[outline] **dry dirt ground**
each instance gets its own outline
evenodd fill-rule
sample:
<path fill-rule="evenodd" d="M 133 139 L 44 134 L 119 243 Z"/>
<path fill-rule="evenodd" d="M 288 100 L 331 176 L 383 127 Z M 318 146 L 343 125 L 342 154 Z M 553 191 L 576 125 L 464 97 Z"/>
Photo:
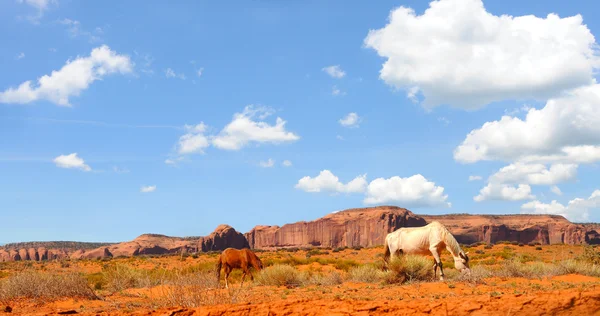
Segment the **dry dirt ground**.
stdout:
<path fill-rule="evenodd" d="M 242 288 L 239 283 L 240 273 L 236 272 L 232 277 L 231 289 L 216 289 L 211 284 L 216 278 L 212 270 L 218 254 L 202 254 L 195 256 L 116 258 L 109 260 L 93 260 L 42 262 L 14 262 L 0 264 L 0 314 L 39 315 L 73 314 L 94 315 L 349 315 L 497 315 L 600 315 L 600 275 L 596 274 L 600 269 L 579 273 L 577 269 L 551 273 L 539 267 L 559 265 L 563 262 L 582 257 L 584 247 L 561 245 L 535 247 L 501 244 L 487 249 L 482 245 L 468 249 L 474 271 L 496 271 L 491 275 L 482 274 L 476 279 L 461 279 L 453 268 L 451 257 L 445 252 L 444 263 L 448 279 L 444 282 L 433 280 L 410 281 L 399 284 L 387 284 L 381 281 L 357 282 L 348 276 L 353 267 L 371 264 L 378 265 L 381 259 L 382 248 L 309 251 L 270 251 L 257 253 L 266 265 L 289 264 L 300 274 L 325 276 L 337 272 L 340 279 L 332 281 L 324 277 L 322 281 L 276 286 L 259 284 L 258 276 L 254 282 L 247 281 Z M 25 280 L 23 286 L 46 288 L 34 279 L 46 275 L 62 276 L 77 273 L 83 277 L 95 297 L 67 296 L 46 297 L 42 294 L 7 286 L 8 281 L 25 272 L 36 276 Z M 516 262 L 532 269 L 507 268 L 509 262 Z M 203 275 L 193 282 L 187 282 L 194 274 Z M 175 278 L 178 282 L 165 282 Z"/>

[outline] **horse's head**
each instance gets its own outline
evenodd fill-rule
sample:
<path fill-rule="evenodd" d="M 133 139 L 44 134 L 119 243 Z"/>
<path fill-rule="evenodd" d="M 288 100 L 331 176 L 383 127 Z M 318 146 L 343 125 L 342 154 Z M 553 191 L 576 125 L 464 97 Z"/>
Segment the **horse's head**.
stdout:
<path fill-rule="evenodd" d="M 464 251 L 460 251 L 459 256 L 455 257 L 454 256 L 455 268 L 461 272 L 465 272 L 469 273 L 470 271 L 469 262 L 470 260 L 467 253 L 462 252 Z"/>

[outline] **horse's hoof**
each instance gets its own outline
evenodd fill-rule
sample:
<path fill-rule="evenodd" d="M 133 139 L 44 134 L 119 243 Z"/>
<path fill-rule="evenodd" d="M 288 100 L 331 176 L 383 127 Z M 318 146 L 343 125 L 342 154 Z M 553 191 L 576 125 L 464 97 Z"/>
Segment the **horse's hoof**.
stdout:
<path fill-rule="evenodd" d="M 440 277 L 440 281 L 443 282 L 444 281 L 444 277 Z"/>

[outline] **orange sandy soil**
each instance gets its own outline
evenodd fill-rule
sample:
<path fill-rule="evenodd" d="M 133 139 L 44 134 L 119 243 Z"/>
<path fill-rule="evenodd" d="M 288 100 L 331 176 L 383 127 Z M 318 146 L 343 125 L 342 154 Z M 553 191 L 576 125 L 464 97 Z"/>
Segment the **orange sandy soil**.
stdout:
<path fill-rule="evenodd" d="M 103 290 L 97 291 L 102 300 L 65 299 L 53 302 L 43 302 L 28 300 L 0 302 L 0 315 L 6 305 L 12 306 L 12 314 L 25 315 L 53 315 L 66 312 L 88 315 L 297 315 L 377 315 L 390 313 L 397 315 L 600 315 L 600 278 L 577 275 L 568 275 L 539 279 L 511 278 L 489 278 L 478 284 L 452 281 L 441 282 L 437 281 L 400 285 L 387 285 L 346 282 L 340 285 L 328 286 L 307 286 L 295 288 L 260 286 L 248 282 L 240 289 L 237 275 L 230 290 L 221 289 L 218 294 L 229 299 L 233 304 L 188 308 L 164 305 L 161 300 L 166 288 L 159 286 L 151 288 L 131 289 L 112 294 Z M 209 266 L 217 260 L 214 255 L 201 255 L 197 258 L 164 257 L 154 258 L 126 258 L 107 261 L 69 261 L 68 266 L 63 262 L 29 263 L 17 262 L 0 265 L 0 279 L 26 268 L 34 269 L 51 273 L 75 271 L 90 274 L 101 272 L 104 264 L 118 262 L 134 266 L 141 269 L 152 269 L 157 267 L 177 269 L 200 265 Z M 582 247 L 564 245 L 544 246 L 539 250 L 529 246 L 497 245 L 492 249 L 485 249 L 481 246 L 469 249 L 473 261 L 472 266 L 479 264 L 493 267 L 510 255 L 528 255 L 538 261 L 551 262 L 573 258 L 582 253 Z M 379 248 L 356 250 L 351 249 L 312 256 L 324 258 L 353 260 L 360 263 L 374 262 L 381 259 L 376 256 L 383 251 Z M 257 253 L 264 260 L 282 260 L 289 257 L 306 258 L 306 251 L 288 252 L 287 251 Z M 308 265 L 295 266 L 300 270 L 318 272 L 328 272 L 336 269 L 331 265 L 324 265 L 314 262 Z M 451 263 L 451 257 L 446 254 L 443 261 Z M 446 264 L 446 271 L 452 270 L 453 264 Z"/>

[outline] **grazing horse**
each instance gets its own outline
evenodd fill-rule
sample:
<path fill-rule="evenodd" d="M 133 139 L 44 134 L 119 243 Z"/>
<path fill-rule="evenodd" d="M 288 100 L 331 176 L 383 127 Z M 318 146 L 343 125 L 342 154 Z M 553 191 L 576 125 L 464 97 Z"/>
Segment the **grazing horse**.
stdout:
<path fill-rule="evenodd" d="M 440 257 L 440 253 L 446 248 L 454 258 L 455 268 L 460 271 L 470 273 L 468 253 L 464 253 L 453 235 L 449 232 L 445 226 L 438 222 L 434 221 L 427 225 L 421 227 L 401 228 L 391 233 L 387 234 L 385 241 L 385 248 L 384 261 L 387 267 L 390 256 L 398 256 L 404 254 L 434 255 L 434 264 L 433 269 L 435 278 L 438 266 L 440 270 L 440 280 L 444 281 L 444 274 Z"/>
<path fill-rule="evenodd" d="M 256 254 L 249 249 L 245 248 L 240 250 L 232 248 L 227 248 L 222 253 L 219 258 L 216 268 L 217 280 L 220 281 L 220 275 L 222 267 L 224 267 L 225 273 L 225 284 L 228 289 L 228 277 L 232 270 L 237 268 L 243 270 L 243 274 L 240 287 L 242 286 L 247 273 L 250 273 L 251 280 L 253 280 L 253 274 L 248 270 L 252 267 L 257 270 L 261 270 L 263 267 L 262 261 L 256 256 Z"/>

